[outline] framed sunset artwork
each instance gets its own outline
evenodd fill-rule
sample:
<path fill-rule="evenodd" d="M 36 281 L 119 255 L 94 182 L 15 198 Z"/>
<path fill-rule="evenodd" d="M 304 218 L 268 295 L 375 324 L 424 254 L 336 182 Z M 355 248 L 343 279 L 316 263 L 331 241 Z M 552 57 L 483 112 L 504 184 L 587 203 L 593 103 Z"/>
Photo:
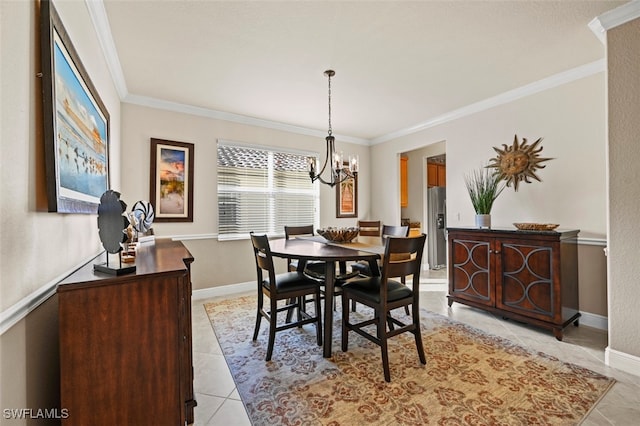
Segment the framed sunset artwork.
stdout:
<path fill-rule="evenodd" d="M 150 201 L 155 211 L 155 222 L 193 222 L 194 145 L 190 143 L 180 142 L 151 138 L 151 147 L 150 158 L 151 162 L 150 185 Z"/>

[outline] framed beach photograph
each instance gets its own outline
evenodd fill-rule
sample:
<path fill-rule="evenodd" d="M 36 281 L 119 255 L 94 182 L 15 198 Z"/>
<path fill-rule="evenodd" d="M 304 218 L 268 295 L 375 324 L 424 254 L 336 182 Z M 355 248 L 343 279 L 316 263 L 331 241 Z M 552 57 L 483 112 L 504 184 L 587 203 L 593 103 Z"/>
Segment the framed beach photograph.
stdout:
<path fill-rule="evenodd" d="M 72 213 L 97 213 L 101 195 L 109 188 L 109 115 L 86 71 L 52 3 L 47 0 L 42 0 L 41 5 L 41 49 L 42 71 L 40 75 L 42 83 L 43 117 L 43 131 L 45 159 L 47 198 L 49 212 Z"/>
<path fill-rule="evenodd" d="M 155 211 L 155 222 L 193 222 L 193 191 L 194 169 L 194 144 L 151 138 L 151 146 L 150 201 Z"/>
<path fill-rule="evenodd" d="M 347 178 L 336 186 L 336 218 L 350 218 L 357 217 L 357 175 L 353 178 Z M 348 162 L 344 164 L 348 166 Z"/>

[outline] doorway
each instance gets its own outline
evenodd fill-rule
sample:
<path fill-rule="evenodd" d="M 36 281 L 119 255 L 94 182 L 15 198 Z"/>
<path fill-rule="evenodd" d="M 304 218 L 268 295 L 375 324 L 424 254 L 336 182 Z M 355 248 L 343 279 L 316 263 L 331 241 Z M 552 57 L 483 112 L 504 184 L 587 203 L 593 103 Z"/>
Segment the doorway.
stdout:
<path fill-rule="evenodd" d="M 446 225 L 446 214 L 445 205 L 441 203 L 439 224 L 437 217 L 432 220 L 429 216 L 429 206 L 434 203 L 429 203 L 429 187 L 441 187 L 440 193 L 446 193 L 446 142 L 442 141 L 409 151 L 399 152 L 401 175 L 401 200 L 400 211 L 403 224 L 411 225 L 410 234 L 427 233 L 427 242 L 423 259 L 423 270 L 426 276 L 446 276 L 446 243 L 444 249 L 440 246 L 440 259 L 445 258 L 436 263 L 429 261 L 429 253 L 438 249 L 431 247 L 429 240 L 440 241 L 434 235 L 439 234 L 443 239 Z M 430 231 L 429 226 L 435 226 L 440 232 Z M 442 200 L 446 199 L 446 195 L 441 195 Z"/>
<path fill-rule="evenodd" d="M 427 252 L 428 266 L 430 270 L 439 270 L 446 267 L 447 260 L 446 251 L 446 154 L 442 154 L 426 158 L 427 176 L 426 217 L 427 243 Z"/>

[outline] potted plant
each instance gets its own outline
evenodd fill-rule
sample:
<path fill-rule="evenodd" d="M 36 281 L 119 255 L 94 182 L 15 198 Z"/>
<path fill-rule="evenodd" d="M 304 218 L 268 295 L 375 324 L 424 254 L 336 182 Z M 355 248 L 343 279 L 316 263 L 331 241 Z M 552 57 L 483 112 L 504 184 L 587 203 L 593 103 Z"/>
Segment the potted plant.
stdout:
<path fill-rule="evenodd" d="M 494 202 L 503 190 L 505 186 L 498 174 L 486 167 L 482 167 L 473 171 L 464 177 L 466 187 L 476 214 L 476 226 L 479 228 L 491 228 L 491 219 L 490 214 Z"/>

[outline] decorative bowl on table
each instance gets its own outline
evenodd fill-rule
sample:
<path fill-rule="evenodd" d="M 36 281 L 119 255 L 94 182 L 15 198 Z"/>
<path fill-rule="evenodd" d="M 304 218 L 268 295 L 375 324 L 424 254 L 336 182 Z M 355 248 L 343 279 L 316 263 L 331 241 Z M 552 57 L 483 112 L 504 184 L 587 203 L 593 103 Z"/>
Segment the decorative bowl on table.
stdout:
<path fill-rule="evenodd" d="M 553 230 L 559 226 L 559 224 L 551 224 L 531 223 L 512 223 L 518 230 L 528 230 L 545 231 L 549 231 Z"/>
<path fill-rule="evenodd" d="M 357 236 L 359 232 L 359 228 L 357 227 L 338 228 L 332 227 L 328 227 L 323 229 L 317 229 L 317 233 L 326 239 L 331 242 L 340 243 L 349 243 Z"/>

